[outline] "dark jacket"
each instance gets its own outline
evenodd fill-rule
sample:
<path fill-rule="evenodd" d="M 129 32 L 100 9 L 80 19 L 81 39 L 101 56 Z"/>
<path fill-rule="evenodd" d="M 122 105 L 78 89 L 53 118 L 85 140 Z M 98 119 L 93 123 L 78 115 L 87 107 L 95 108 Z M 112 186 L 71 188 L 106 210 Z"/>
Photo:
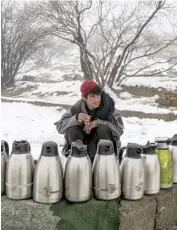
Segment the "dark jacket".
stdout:
<path fill-rule="evenodd" d="M 97 125 L 103 124 L 108 125 L 111 131 L 113 136 L 113 140 L 116 144 L 117 152 L 119 149 L 121 144 L 120 143 L 120 137 L 123 133 L 123 121 L 120 115 L 120 113 L 115 107 L 115 103 L 113 99 L 106 93 L 102 92 L 101 98 L 101 102 L 99 108 L 95 110 L 95 118 L 92 119 L 96 119 Z M 69 111 L 64 114 L 63 115 L 59 121 L 55 123 L 56 126 L 59 133 L 60 134 L 66 134 L 66 130 L 71 127 L 74 126 L 79 126 L 83 125 L 81 123 L 77 121 L 76 115 L 81 112 L 84 113 L 88 114 L 88 113 L 85 101 L 81 99 L 72 106 Z M 62 154 L 67 156 L 66 152 L 70 149 L 70 144 L 65 135 L 65 143 L 63 147 Z"/>

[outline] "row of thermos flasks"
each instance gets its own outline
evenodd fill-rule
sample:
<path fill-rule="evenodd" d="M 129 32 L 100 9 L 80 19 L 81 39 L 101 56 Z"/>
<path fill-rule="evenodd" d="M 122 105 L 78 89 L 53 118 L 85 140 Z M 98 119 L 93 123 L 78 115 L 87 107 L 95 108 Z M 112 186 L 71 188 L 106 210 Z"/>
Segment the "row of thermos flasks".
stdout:
<path fill-rule="evenodd" d="M 144 146 L 134 143 L 130 143 L 125 147 L 121 148 L 117 158 L 114 152 L 113 143 L 108 140 L 100 140 L 97 146 L 97 151 L 92 165 L 89 157 L 87 154 L 87 146 L 82 143 L 82 141 L 78 140 L 72 143 L 70 155 L 67 160 L 63 171 L 61 161 L 58 151 L 58 147 L 56 143 L 52 141 L 44 142 L 42 148 L 40 156 L 35 166 L 31 153 L 31 148 L 29 142 L 25 140 L 13 142 L 11 154 L 9 158 L 9 147 L 7 141 L 1 141 L 1 195 L 5 194 L 10 199 L 19 200 L 33 198 L 36 202 L 49 204 L 59 202 L 63 196 L 70 202 L 84 202 L 89 200 L 93 196 L 98 199 L 103 200 L 110 200 L 115 199 L 121 196 L 125 199 L 130 200 L 138 200 L 142 198 L 144 194 L 157 194 L 161 188 L 166 189 L 171 188 L 173 183 L 177 183 L 177 134 L 171 138 L 161 137 L 156 138 L 154 143 L 147 142 Z"/>

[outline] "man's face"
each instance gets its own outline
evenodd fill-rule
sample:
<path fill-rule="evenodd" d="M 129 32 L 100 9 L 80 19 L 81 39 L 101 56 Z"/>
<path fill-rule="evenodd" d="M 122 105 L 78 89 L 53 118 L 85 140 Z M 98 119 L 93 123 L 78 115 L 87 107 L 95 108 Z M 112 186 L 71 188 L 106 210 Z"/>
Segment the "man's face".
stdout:
<path fill-rule="evenodd" d="M 101 102 L 101 95 L 93 94 L 89 94 L 86 99 L 87 106 L 91 109 L 95 109 L 98 108 Z"/>

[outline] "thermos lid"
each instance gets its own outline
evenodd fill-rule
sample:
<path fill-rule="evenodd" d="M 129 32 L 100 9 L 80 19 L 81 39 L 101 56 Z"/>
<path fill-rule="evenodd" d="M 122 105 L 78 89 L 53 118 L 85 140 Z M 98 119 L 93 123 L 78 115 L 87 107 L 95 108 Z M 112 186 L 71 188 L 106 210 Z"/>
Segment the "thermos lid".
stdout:
<path fill-rule="evenodd" d="M 21 140 L 23 141 L 14 141 L 12 145 L 12 153 L 15 154 L 13 153 L 17 154 L 26 153 L 30 152 L 30 145 L 27 141 Z"/>
<path fill-rule="evenodd" d="M 44 142 L 42 146 L 41 156 L 52 157 L 58 156 L 58 150 L 57 143 L 56 143 L 52 141 L 46 141 L 48 142 Z"/>
<path fill-rule="evenodd" d="M 155 143 L 150 143 L 148 140 L 147 144 L 142 147 L 143 151 L 143 154 L 150 154 L 151 155 L 156 154 L 155 150 L 157 146 L 156 147 Z"/>
<path fill-rule="evenodd" d="M 71 149 L 71 156 L 74 157 L 80 158 L 82 157 L 86 157 L 87 155 L 87 146 L 83 144 L 83 143 L 82 141 L 78 139 L 79 140 L 77 140 L 74 142 L 72 142 Z"/>
<path fill-rule="evenodd" d="M 29 149 L 28 152 L 32 151 L 31 150 L 31 147 L 29 142 L 26 140 L 21 140 L 21 143 L 26 143 L 27 144 Z"/>
<path fill-rule="evenodd" d="M 160 143 L 168 143 L 169 142 L 169 138 L 167 137 L 156 137 L 155 140 L 155 142 Z"/>
<path fill-rule="evenodd" d="M 142 146 L 138 144 L 134 143 L 128 143 L 127 148 L 126 157 L 138 159 L 141 158 L 142 148 Z"/>
<path fill-rule="evenodd" d="M 97 150 L 97 154 L 100 155 L 110 155 L 114 154 L 113 144 L 112 141 L 103 139 L 99 139 L 101 140 L 98 142 Z"/>
<path fill-rule="evenodd" d="M 176 134 L 171 138 L 170 139 L 170 145 L 172 145 L 177 146 L 177 134 Z"/>

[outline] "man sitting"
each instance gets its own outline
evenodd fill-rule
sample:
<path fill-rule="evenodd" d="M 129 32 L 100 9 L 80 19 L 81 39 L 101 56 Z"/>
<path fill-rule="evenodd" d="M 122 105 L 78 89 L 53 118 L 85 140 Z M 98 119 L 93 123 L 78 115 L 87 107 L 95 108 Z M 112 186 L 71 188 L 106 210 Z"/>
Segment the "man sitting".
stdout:
<path fill-rule="evenodd" d="M 115 153 L 117 154 L 120 147 L 120 137 L 123 133 L 123 122 L 119 112 L 115 107 L 115 103 L 113 99 L 105 92 L 101 88 L 98 84 L 92 80 L 84 80 L 80 88 L 82 99 L 75 103 L 68 112 L 65 113 L 58 122 L 55 123 L 59 134 L 65 134 L 65 143 L 62 152 L 63 155 L 68 156 L 71 147 L 71 143 L 79 139 L 88 146 L 88 154 L 93 162 L 96 153 L 97 145 L 100 139 L 105 139 L 110 140 L 113 142 Z"/>

